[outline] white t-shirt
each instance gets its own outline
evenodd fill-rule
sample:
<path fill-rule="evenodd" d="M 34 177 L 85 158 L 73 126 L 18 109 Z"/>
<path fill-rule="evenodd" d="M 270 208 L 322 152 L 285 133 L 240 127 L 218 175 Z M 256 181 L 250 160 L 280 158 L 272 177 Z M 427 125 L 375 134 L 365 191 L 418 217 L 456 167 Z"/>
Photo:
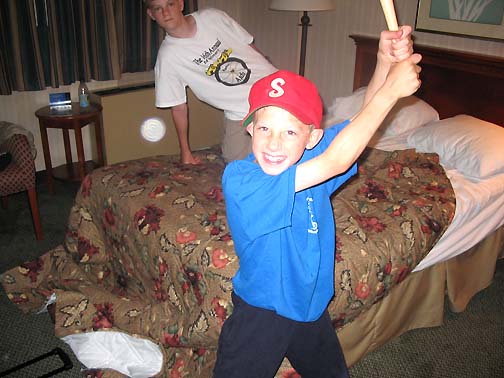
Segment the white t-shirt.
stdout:
<path fill-rule="evenodd" d="M 193 38 L 174 38 L 167 34 L 160 47 L 155 67 L 156 97 L 156 107 L 172 107 L 186 102 L 186 86 L 190 87 L 194 94 L 201 100 L 219 109 L 223 109 L 226 117 L 232 120 L 241 120 L 249 112 L 248 95 L 253 83 L 263 77 L 277 70 L 264 56 L 250 46 L 254 38 L 244 29 L 224 12 L 216 9 L 205 9 L 191 14 L 196 21 L 197 31 Z"/>

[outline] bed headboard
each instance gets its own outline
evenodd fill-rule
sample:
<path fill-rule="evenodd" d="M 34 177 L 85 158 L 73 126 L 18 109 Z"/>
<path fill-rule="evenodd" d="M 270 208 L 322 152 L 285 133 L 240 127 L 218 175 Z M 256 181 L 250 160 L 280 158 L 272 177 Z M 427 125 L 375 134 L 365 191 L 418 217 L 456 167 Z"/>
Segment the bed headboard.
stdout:
<path fill-rule="evenodd" d="M 415 44 L 414 50 L 422 55 L 421 68 L 422 87 L 414 94 L 428 103 L 438 111 L 441 119 L 450 117 L 460 114 L 467 114 L 499 125 L 504 127 L 504 58 L 459 52 L 447 49 L 419 45 Z M 356 54 L 354 80 L 354 89 L 367 85 L 374 70 L 378 43 L 378 38 L 352 35 L 356 45 Z"/>

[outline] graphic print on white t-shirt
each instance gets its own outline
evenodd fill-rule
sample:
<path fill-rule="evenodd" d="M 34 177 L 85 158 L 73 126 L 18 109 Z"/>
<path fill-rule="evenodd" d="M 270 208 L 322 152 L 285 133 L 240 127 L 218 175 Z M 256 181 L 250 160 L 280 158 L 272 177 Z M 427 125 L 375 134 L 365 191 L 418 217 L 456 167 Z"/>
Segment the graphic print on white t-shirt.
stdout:
<path fill-rule="evenodd" d="M 221 48 L 222 43 L 218 38 L 216 41 L 209 49 L 202 52 L 199 57 L 192 59 L 192 62 L 198 65 L 202 65 L 207 66 L 205 72 L 207 76 L 214 76 L 217 81 L 227 86 L 232 86 L 244 84 L 248 82 L 250 78 L 251 71 L 243 60 L 232 56 L 231 55 L 233 51 L 232 48 L 227 48 L 223 52 Z"/>

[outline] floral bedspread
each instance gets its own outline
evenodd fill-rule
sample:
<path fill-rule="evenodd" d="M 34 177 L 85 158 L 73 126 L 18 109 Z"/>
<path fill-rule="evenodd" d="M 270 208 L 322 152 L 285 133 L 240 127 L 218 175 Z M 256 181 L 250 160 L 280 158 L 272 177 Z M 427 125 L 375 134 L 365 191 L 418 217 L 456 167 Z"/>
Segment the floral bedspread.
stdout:
<path fill-rule="evenodd" d="M 220 181 L 224 165 L 216 148 L 198 152 L 203 164 L 192 166 L 178 164 L 178 156 L 159 156 L 112 165 L 96 170 L 84 179 L 71 212 L 64 244 L 48 252 L 35 261 L 28 262 L 3 274 L 2 283 L 10 299 L 26 312 L 38 309 L 52 292 L 56 293 L 55 330 L 57 336 L 101 330 L 117 330 L 153 340 L 164 347 L 165 363 L 161 377 L 210 377 L 221 326 L 232 311 L 230 296 L 233 275 L 238 265 L 228 227 Z M 363 155 L 357 177 L 345 185 L 333 198 L 337 230 L 335 278 L 335 297 L 328 307 L 336 329 L 342 327 L 389 293 L 395 285 L 404 280 L 442 235 L 454 215 L 455 197 L 449 181 L 435 154 L 418 154 L 413 150 L 389 152 L 369 149 Z M 276 377 L 293 377 L 297 376 L 285 362 Z M 115 372 L 96 372 L 96 376 L 120 376 Z"/>

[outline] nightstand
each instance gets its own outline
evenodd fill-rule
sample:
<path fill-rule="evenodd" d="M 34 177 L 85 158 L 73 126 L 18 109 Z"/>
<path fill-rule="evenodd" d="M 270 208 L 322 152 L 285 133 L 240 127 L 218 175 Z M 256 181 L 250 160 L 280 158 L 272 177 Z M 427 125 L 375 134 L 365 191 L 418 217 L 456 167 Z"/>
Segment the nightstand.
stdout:
<path fill-rule="evenodd" d="M 73 102 L 71 109 L 63 111 L 58 111 L 52 110 L 49 105 L 39 109 L 34 113 L 39 120 L 39 123 L 49 192 L 53 195 L 53 178 L 65 180 L 80 181 L 84 178 L 87 173 L 104 164 L 102 137 L 101 115 L 102 107 L 100 104 L 92 103 L 87 107 L 81 108 L 78 102 Z M 53 168 L 52 165 L 47 133 L 48 128 L 62 129 L 66 161 L 66 164 Z M 96 164 L 93 160 L 85 161 L 82 135 L 82 128 L 90 124 L 94 125 L 96 138 L 97 158 Z M 69 135 L 69 130 L 73 130 L 75 134 L 75 138 L 78 162 L 73 162 Z"/>

